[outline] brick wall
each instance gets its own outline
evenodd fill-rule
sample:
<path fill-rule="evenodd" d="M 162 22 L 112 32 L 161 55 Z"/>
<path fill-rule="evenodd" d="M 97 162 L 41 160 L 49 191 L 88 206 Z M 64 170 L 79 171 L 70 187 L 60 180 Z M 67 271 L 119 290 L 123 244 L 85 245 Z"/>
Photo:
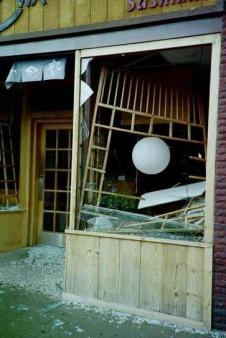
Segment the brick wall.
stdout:
<path fill-rule="evenodd" d="M 216 179 L 215 202 L 215 217 L 214 240 L 213 276 L 213 326 L 214 328 L 226 331 L 226 14 L 223 18 L 222 51 L 221 56 L 220 82 L 219 103 L 218 130 L 216 165 Z"/>

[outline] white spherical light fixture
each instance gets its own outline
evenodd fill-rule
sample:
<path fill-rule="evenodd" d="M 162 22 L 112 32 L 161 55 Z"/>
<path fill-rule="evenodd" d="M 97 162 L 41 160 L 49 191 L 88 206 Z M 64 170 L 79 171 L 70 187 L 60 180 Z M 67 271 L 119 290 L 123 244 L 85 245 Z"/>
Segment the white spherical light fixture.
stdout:
<path fill-rule="evenodd" d="M 132 159 L 135 166 L 139 171 L 145 174 L 157 174 L 163 171 L 168 165 L 170 161 L 170 151 L 168 145 L 164 141 L 159 138 L 155 137 L 146 137 L 137 142 L 133 149 L 132 154 Z"/>

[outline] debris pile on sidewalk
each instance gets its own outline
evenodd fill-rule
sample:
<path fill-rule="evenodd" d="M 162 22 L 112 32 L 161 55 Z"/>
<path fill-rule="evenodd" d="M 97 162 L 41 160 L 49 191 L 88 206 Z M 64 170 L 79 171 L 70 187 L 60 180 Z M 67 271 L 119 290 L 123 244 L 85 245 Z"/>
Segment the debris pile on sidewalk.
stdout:
<path fill-rule="evenodd" d="M 28 249 L 20 259 L 13 259 L 10 261 L 0 261 L 0 284 L 8 284 L 23 288 L 27 290 L 43 293 L 54 298 L 60 298 L 62 290 L 64 269 L 64 248 L 60 247 L 46 246 L 37 246 L 28 248 Z"/>

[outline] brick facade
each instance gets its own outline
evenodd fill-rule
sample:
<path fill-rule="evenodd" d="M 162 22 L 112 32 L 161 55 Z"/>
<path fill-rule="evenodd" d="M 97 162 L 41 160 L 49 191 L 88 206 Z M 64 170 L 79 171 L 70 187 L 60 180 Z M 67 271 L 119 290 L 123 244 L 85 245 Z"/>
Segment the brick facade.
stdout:
<path fill-rule="evenodd" d="M 215 210 L 214 246 L 213 271 L 213 326 L 214 328 L 226 331 L 226 15 L 224 15 L 223 20 L 222 49 L 221 57 L 219 102 L 218 129 L 216 164 Z"/>

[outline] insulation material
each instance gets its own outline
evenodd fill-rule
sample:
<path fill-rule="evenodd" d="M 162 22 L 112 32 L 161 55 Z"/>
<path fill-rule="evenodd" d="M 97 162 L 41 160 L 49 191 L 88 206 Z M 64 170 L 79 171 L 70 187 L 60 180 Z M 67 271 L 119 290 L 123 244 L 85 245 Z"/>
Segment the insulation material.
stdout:
<path fill-rule="evenodd" d="M 138 209 L 142 209 L 145 208 L 164 204 L 172 202 L 178 201 L 189 198 L 200 196 L 205 192 L 205 182 L 197 182 L 199 183 L 194 183 L 186 185 L 175 187 L 170 188 L 152 192 L 146 193 L 141 196 L 142 199 L 140 201 L 138 205 Z"/>

